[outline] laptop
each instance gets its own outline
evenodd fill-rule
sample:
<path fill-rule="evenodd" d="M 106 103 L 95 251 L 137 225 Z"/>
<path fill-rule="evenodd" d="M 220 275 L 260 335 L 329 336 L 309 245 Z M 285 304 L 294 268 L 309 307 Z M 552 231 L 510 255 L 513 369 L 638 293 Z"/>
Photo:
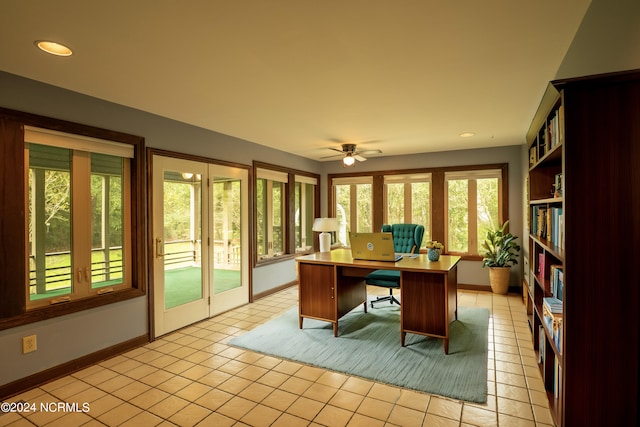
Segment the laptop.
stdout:
<path fill-rule="evenodd" d="M 403 258 L 403 255 L 394 253 L 394 247 L 392 233 L 388 232 L 364 233 L 359 233 L 349 232 L 352 257 L 354 259 L 380 261 L 387 261 L 396 262 Z"/>

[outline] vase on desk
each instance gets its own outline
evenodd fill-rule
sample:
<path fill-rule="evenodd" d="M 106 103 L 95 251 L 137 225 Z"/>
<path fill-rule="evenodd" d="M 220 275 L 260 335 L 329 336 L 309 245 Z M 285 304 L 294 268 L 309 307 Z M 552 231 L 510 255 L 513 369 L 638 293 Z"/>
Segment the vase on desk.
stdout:
<path fill-rule="evenodd" d="M 439 260 L 440 254 L 440 250 L 436 248 L 428 248 L 427 250 L 427 254 L 428 260 L 434 262 Z"/>

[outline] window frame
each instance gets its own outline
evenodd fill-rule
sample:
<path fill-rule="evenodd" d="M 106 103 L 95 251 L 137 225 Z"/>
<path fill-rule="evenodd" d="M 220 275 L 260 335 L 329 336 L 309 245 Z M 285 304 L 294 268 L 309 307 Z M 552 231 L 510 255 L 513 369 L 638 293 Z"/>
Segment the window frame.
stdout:
<path fill-rule="evenodd" d="M 397 175 L 431 174 L 431 215 L 431 240 L 436 240 L 440 242 L 448 242 L 446 227 L 447 216 L 446 211 L 446 205 L 445 172 L 465 172 L 489 170 L 500 170 L 501 178 L 501 187 L 499 191 L 499 220 L 501 224 L 509 218 L 508 209 L 508 163 L 493 164 L 468 165 L 428 168 L 418 168 L 399 170 L 389 170 L 358 172 L 353 172 L 342 174 L 328 174 L 327 179 L 327 191 L 329 203 L 328 210 L 329 216 L 336 217 L 336 212 L 334 188 L 333 182 L 337 179 L 349 177 L 370 177 L 373 181 L 372 196 L 373 230 L 380 230 L 385 220 L 385 177 Z M 481 255 L 460 254 L 463 260 L 482 260 Z M 445 251 L 449 250 L 445 246 Z"/>
<path fill-rule="evenodd" d="M 0 176 L 0 214 L 4 220 L 0 223 L 0 235 L 4 241 L 10 241 L 16 244 L 0 246 L 0 330 L 7 329 L 98 307 L 146 295 L 144 252 L 145 248 L 144 218 L 144 138 L 138 136 L 8 109 L 0 108 L 0 155 L 3 172 Z M 25 211 L 28 171 L 25 167 L 25 125 L 69 134 L 130 145 L 133 149 L 133 158 L 130 165 L 130 184 L 131 228 L 128 234 L 132 242 L 131 253 L 131 287 L 102 294 L 96 293 L 83 298 L 62 303 L 27 309 L 27 294 L 25 290 L 29 282 L 29 266 L 27 262 L 27 215 Z"/>
<path fill-rule="evenodd" d="M 315 189 L 313 197 L 313 204 L 314 218 L 320 217 L 320 175 L 305 171 L 285 167 L 258 161 L 253 161 L 253 188 L 255 188 L 253 200 L 253 224 L 254 230 L 252 234 L 254 251 L 254 267 L 279 262 L 286 260 L 292 259 L 304 253 L 310 253 L 317 250 L 319 246 L 318 238 L 315 234 L 312 238 L 312 249 L 304 252 L 296 252 L 296 237 L 295 210 L 296 206 L 295 193 L 296 176 L 298 180 L 306 178 L 316 180 Z M 284 225 L 283 223 L 284 243 L 284 247 L 281 255 L 263 258 L 258 255 L 258 221 L 257 184 L 259 177 L 259 169 L 268 175 L 270 171 L 276 176 L 284 173 L 288 176 L 283 191 L 284 198 L 283 207 Z"/>
<path fill-rule="evenodd" d="M 503 201 L 500 195 L 503 189 L 503 181 L 502 170 L 497 169 L 452 170 L 445 172 L 444 182 L 445 199 L 445 231 L 446 239 L 443 243 L 448 247 L 449 231 L 449 188 L 448 181 L 461 180 L 468 182 L 467 193 L 468 193 L 467 212 L 471 211 L 474 207 L 477 213 L 477 200 L 478 190 L 477 181 L 480 179 L 498 179 L 498 204 L 497 208 L 498 214 L 498 224 L 504 223 L 502 212 Z M 468 257 L 478 257 L 482 258 L 481 252 L 482 248 L 482 241 L 479 240 L 478 234 L 478 215 L 473 216 L 469 215 L 468 220 L 467 238 L 468 246 L 466 252 L 452 251 L 446 248 L 447 253 Z"/>

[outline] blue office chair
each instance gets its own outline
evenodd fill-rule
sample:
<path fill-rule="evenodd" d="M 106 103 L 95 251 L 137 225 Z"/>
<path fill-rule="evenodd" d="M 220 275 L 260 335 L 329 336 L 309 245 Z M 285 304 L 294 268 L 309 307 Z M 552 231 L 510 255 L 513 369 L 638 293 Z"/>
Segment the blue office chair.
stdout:
<path fill-rule="evenodd" d="M 392 225 L 386 224 L 382 226 L 382 232 L 391 232 L 393 237 L 394 249 L 395 253 L 418 253 L 424 233 L 424 226 L 416 224 L 394 224 Z M 389 296 L 381 297 L 371 301 L 371 307 L 374 308 L 374 303 L 385 301 L 390 301 L 390 305 L 394 303 L 400 305 L 400 302 L 393 296 L 393 289 L 398 289 L 400 286 L 400 272 L 392 270 L 376 270 L 369 274 L 365 278 L 365 284 L 370 285 L 389 288 Z"/>

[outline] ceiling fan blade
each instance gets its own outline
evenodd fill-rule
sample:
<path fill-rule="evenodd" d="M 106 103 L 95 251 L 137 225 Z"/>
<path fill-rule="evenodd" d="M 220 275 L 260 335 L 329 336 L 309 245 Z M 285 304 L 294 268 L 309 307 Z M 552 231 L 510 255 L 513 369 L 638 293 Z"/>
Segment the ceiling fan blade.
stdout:
<path fill-rule="evenodd" d="M 344 154 L 340 154 L 342 155 L 332 155 L 328 156 L 320 157 L 320 159 L 330 159 L 335 158 L 335 159 L 344 157 Z"/>
<path fill-rule="evenodd" d="M 328 149 L 341 153 L 345 153 L 342 149 L 332 148 L 334 147 L 329 147 Z"/>
<path fill-rule="evenodd" d="M 377 149 L 374 149 L 370 150 L 365 150 L 359 151 L 355 154 L 365 155 L 369 155 L 380 154 L 383 152 L 381 150 Z"/>
<path fill-rule="evenodd" d="M 353 155 L 353 157 L 354 158 L 359 161 L 362 162 L 367 160 L 366 158 L 359 155 L 360 154 L 357 154 Z"/>

